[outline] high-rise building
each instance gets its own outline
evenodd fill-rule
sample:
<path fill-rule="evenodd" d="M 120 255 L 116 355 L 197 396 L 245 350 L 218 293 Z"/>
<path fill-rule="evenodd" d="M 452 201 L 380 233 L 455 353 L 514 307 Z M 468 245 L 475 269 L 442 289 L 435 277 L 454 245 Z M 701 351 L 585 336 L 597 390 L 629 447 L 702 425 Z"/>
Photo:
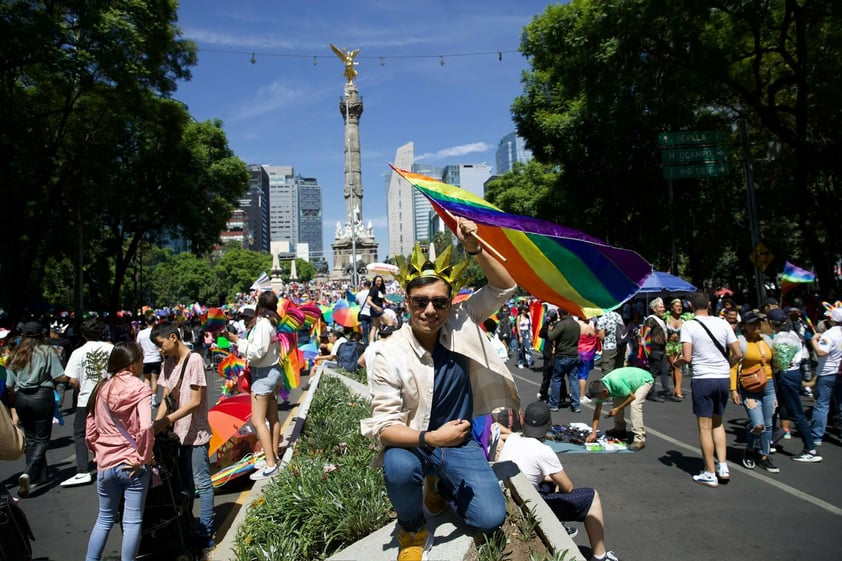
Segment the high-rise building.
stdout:
<path fill-rule="evenodd" d="M 298 208 L 297 191 L 295 187 L 295 181 L 294 170 L 292 166 L 262 165 L 268 174 L 269 182 L 269 213 L 270 235 L 271 241 L 283 241 L 288 242 L 293 248 L 298 241 Z"/>
<path fill-rule="evenodd" d="M 484 183 L 491 175 L 491 167 L 484 163 L 477 164 L 450 164 L 445 166 L 443 172 L 442 179 L 445 183 L 460 187 L 480 197 L 484 198 Z"/>
<path fill-rule="evenodd" d="M 298 196 L 298 207 L 299 211 L 298 222 L 298 244 L 306 243 L 309 247 L 309 255 L 308 260 L 313 260 L 324 257 L 323 244 L 322 201 L 322 194 L 320 184 L 316 178 L 306 178 L 299 175 L 296 179 Z"/>
<path fill-rule="evenodd" d="M 501 175 L 512 170 L 515 162 L 526 163 L 532 159 L 532 152 L 526 148 L 524 140 L 517 136 L 516 132 L 511 132 L 503 137 L 500 141 L 496 153 L 496 166 L 495 175 Z"/>
<path fill-rule="evenodd" d="M 413 193 L 415 189 L 404 179 L 392 170 L 387 189 L 387 219 L 389 255 L 393 257 L 397 255 L 407 255 L 411 253 L 415 239 Z M 412 169 L 414 161 L 414 142 L 409 142 L 397 149 L 395 159 L 395 166 L 400 169 Z"/>
<path fill-rule="evenodd" d="M 248 193 L 239 201 L 239 207 L 246 215 L 244 247 L 254 251 L 265 252 L 269 251 L 270 232 L 269 227 L 269 178 L 262 166 L 253 164 L 246 166 L 250 176 Z"/>
<path fill-rule="evenodd" d="M 415 236 L 415 240 L 430 242 L 437 231 L 433 226 L 437 219 L 437 215 L 428 199 L 418 189 L 413 189 L 414 212 L 413 217 Z M 418 173 L 435 179 L 442 180 L 444 172 L 443 168 L 429 164 L 417 163 L 412 166 L 411 172 Z"/>

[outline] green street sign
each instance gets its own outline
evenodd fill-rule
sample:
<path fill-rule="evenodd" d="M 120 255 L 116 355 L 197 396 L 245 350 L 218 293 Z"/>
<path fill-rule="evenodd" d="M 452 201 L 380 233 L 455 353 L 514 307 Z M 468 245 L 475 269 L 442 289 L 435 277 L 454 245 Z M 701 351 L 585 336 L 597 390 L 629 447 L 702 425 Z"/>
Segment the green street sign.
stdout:
<path fill-rule="evenodd" d="M 663 147 L 668 146 L 712 145 L 723 143 L 725 139 L 723 131 L 687 131 L 667 132 L 665 131 L 658 134 L 658 144 Z"/>
<path fill-rule="evenodd" d="M 712 177 L 727 175 L 729 172 L 729 167 L 727 163 L 711 163 L 707 164 L 680 166 L 663 166 L 663 178 L 668 180 L 693 178 Z"/>
<path fill-rule="evenodd" d="M 668 149 L 661 150 L 661 154 L 662 162 L 666 164 L 687 164 L 707 162 L 722 162 L 727 161 L 727 152 L 721 145 L 719 146 L 690 148 Z"/>

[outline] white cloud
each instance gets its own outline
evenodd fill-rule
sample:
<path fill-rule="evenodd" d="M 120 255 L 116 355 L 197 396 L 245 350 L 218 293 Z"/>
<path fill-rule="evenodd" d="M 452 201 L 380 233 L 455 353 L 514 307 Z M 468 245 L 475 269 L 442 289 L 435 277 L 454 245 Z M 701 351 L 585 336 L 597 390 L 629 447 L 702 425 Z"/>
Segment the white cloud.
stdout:
<path fill-rule="evenodd" d="M 236 113 L 232 120 L 237 121 L 256 117 L 274 112 L 303 97 L 307 93 L 303 90 L 293 88 L 278 79 L 268 84 L 259 88 L 256 93 L 253 101 L 249 102 Z"/>
<path fill-rule="evenodd" d="M 463 156 L 469 154 L 486 152 L 493 148 L 491 145 L 484 142 L 477 142 L 450 147 L 442 149 L 434 153 L 427 153 L 416 155 L 415 161 L 432 160 L 438 160 Z"/>

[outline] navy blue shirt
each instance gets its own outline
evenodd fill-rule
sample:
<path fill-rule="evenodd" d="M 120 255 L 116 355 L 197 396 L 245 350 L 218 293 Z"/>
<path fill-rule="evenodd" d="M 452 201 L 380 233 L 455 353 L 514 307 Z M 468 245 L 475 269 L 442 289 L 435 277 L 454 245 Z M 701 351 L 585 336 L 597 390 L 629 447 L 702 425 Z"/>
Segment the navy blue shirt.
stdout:
<path fill-rule="evenodd" d="M 449 421 L 459 419 L 471 420 L 473 416 L 473 396 L 468 371 L 468 359 L 464 356 L 449 350 L 437 342 L 432 355 L 434 366 L 434 385 L 433 402 L 429 426 L 429 430 L 435 430 Z"/>

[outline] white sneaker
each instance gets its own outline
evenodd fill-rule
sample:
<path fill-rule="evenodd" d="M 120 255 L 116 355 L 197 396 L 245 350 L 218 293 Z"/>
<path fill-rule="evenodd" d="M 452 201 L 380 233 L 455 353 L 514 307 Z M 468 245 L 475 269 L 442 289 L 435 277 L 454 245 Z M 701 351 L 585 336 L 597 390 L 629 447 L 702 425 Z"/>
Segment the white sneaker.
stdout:
<path fill-rule="evenodd" d="M 249 478 L 254 481 L 257 481 L 271 478 L 275 476 L 279 473 L 279 467 L 277 464 L 272 468 L 267 468 L 261 471 L 256 471 L 250 474 Z"/>
<path fill-rule="evenodd" d="M 89 484 L 92 482 L 92 475 L 88 472 L 83 473 L 79 473 L 67 479 L 60 484 L 61 487 L 70 487 Z"/>
<path fill-rule="evenodd" d="M 592 399 L 586 396 L 581 396 L 580 399 L 580 403 L 591 403 L 592 401 Z"/>
<path fill-rule="evenodd" d="M 726 481 L 730 479 L 730 474 L 728 465 L 725 463 L 716 463 L 716 475 L 718 479 Z"/>
<path fill-rule="evenodd" d="M 718 487 L 718 481 L 715 474 L 706 472 L 703 471 L 696 475 L 692 476 L 693 481 L 701 485 L 702 485 L 714 488 Z"/>
<path fill-rule="evenodd" d="M 31 490 L 30 479 L 29 475 L 24 473 L 20 475 L 19 479 L 19 483 L 18 496 L 24 498 L 28 497 Z"/>

